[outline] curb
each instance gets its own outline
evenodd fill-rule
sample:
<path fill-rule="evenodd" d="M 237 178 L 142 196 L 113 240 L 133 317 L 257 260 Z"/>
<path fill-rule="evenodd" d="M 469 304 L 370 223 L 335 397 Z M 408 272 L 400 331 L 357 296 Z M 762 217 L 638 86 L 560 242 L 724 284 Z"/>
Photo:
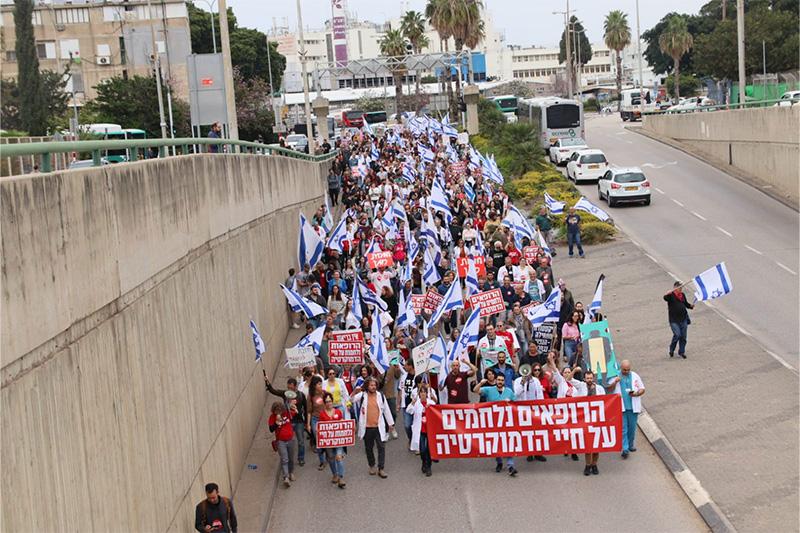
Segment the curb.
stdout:
<path fill-rule="evenodd" d="M 733 533 L 737 531 L 719 507 L 709 495 L 649 414 L 644 409 L 639 417 L 638 425 L 660 458 L 673 475 L 677 482 L 713 533 Z"/>
<path fill-rule="evenodd" d="M 741 171 L 714 158 L 706 154 L 693 150 L 681 142 L 668 137 L 664 137 L 649 131 L 645 131 L 643 126 L 625 126 L 625 131 L 630 131 L 672 147 L 697 159 L 768 196 L 795 211 L 799 210 L 798 203 L 792 199 L 785 196 L 776 191 L 773 187 L 762 180 L 745 172 Z"/>

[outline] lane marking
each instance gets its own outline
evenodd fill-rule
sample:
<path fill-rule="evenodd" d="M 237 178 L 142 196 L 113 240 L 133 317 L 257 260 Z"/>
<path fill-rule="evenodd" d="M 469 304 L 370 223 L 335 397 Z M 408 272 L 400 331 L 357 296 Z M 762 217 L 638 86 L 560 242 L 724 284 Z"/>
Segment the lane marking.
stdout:
<path fill-rule="evenodd" d="M 672 165 L 677 165 L 677 161 L 672 161 L 660 165 L 656 165 L 651 163 L 645 163 L 641 165 L 642 168 L 647 167 L 649 167 L 655 169 L 659 169 Z"/>
<path fill-rule="evenodd" d="M 660 264 L 658 260 L 654 257 L 648 253 L 645 253 L 646 256 L 650 259 L 657 264 Z"/>
<path fill-rule="evenodd" d="M 616 135 L 627 135 L 630 133 L 626 131 L 620 131 L 622 132 L 617 132 Z"/>
<path fill-rule="evenodd" d="M 659 193 L 663 195 L 664 193 L 665 195 L 664 191 L 656 187 L 653 188 Z"/>
<path fill-rule="evenodd" d="M 785 265 L 777 261 L 775 261 L 778 266 L 785 270 L 793 275 L 797 275 L 797 273 Z"/>
<path fill-rule="evenodd" d="M 684 207 L 684 204 L 677 200 L 673 198 L 672 200 L 673 202 L 681 207 Z"/>
<path fill-rule="evenodd" d="M 691 211 L 693 215 L 700 219 L 704 221 L 708 221 L 707 220 L 705 217 L 694 211 Z"/>
<path fill-rule="evenodd" d="M 759 255 L 763 255 L 764 254 L 760 251 L 748 245 L 745 245 L 745 248 Z"/>
<path fill-rule="evenodd" d="M 637 241 L 633 240 L 631 240 L 632 244 L 634 244 L 637 248 L 641 248 L 641 246 Z"/>
<path fill-rule="evenodd" d="M 724 229 L 718 226 L 715 226 L 717 230 L 729 237 L 733 238 L 733 235 Z"/>
<path fill-rule="evenodd" d="M 768 350 L 765 351 L 785 367 L 791 371 L 796 372 L 797 372 L 795 368 L 793 367 L 786 361 L 781 357 L 773 352 Z"/>
<path fill-rule="evenodd" d="M 726 321 L 738 330 L 743 334 L 747 336 L 751 336 L 751 334 L 745 330 L 735 322 L 727 318 L 726 317 Z"/>

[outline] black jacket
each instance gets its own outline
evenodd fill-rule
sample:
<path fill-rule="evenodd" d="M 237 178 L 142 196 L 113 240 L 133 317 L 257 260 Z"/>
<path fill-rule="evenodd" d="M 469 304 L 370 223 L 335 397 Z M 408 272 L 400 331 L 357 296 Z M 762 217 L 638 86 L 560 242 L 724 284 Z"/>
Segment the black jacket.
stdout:
<path fill-rule="evenodd" d="M 687 301 L 685 295 L 682 295 L 680 299 L 674 291 L 664 295 L 663 299 L 667 302 L 668 308 L 668 318 L 670 323 L 680 323 L 688 319 L 688 313 L 685 309 L 692 309 L 695 307 Z"/>
<path fill-rule="evenodd" d="M 220 495 L 217 504 L 211 504 L 206 498 L 198 504 L 196 508 L 196 512 L 195 529 L 201 533 L 205 533 L 205 525 L 216 525 L 217 529 L 212 530 L 218 533 L 236 533 L 238 527 L 236 515 L 231 500 L 221 496 Z"/>

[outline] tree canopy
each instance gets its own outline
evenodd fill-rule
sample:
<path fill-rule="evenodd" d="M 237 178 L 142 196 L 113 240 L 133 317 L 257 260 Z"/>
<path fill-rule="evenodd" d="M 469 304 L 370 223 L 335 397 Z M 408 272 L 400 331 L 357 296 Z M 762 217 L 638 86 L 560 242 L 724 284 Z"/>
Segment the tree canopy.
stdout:
<path fill-rule="evenodd" d="M 590 41 L 587 37 L 581 22 L 573 15 L 570 20 L 570 26 L 573 32 L 577 33 L 577 40 L 570 41 L 573 57 L 576 58 L 577 64 L 584 65 L 591 60 L 593 53 Z M 561 39 L 559 45 L 559 62 L 563 64 L 566 60 L 566 31 L 562 31 Z M 574 43 L 577 43 L 577 51 L 575 48 Z"/>

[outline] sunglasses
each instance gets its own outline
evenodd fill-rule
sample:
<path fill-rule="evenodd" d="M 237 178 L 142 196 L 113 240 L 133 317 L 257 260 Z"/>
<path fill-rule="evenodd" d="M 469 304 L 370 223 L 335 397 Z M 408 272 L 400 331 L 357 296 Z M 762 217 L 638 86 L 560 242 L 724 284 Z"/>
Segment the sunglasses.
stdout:
<path fill-rule="evenodd" d="M 542 370 L 539 368 L 536 368 L 532 369 L 532 372 L 539 372 Z"/>

